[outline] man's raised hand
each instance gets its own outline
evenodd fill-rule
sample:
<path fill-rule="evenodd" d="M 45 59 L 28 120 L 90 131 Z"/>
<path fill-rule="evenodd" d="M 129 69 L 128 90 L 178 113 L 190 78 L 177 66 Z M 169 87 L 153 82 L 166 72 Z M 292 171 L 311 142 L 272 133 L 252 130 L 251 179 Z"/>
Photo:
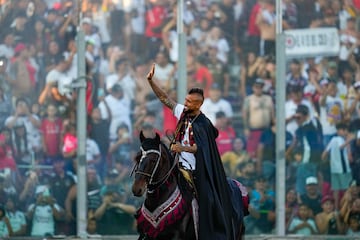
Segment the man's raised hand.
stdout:
<path fill-rule="evenodd" d="M 155 71 L 155 62 L 154 64 L 153 62 L 152 67 L 148 74 L 147 75 L 147 80 L 151 81 L 154 75 Z"/>

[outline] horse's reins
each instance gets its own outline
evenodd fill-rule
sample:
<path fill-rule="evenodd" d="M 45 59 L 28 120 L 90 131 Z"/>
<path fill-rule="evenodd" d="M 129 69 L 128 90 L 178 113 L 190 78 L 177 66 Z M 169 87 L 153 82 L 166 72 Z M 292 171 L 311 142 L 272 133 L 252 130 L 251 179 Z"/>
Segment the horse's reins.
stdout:
<path fill-rule="evenodd" d="M 161 143 L 159 146 L 159 150 L 157 150 L 151 149 L 146 151 L 141 147 L 140 147 L 142 154 L 138 164 L 134 167 L 133 172 L 135 171 L 135 174 L 139 174 L 150 178 L 149 182 L 148 183 L 148 189 L 152 187 L 152 189 L 152 191 L 163 184 L 168 179 L 176 165 L 177 161 L 174 159 L 173 163 L 168 172 L 159 180 L 153 183 L 153 179 L 156 172 L 159 166 L 160 160 L 162 155 L 161 152 Z M 149 153 L 154 153 L 158 155 L 158 156 L 155 167 L 153 169 L 151 174 L 138 170 L 138 166 L 140 165 L 143 160 Z M 149 193 L 151 190 L 148 190 Z"/>

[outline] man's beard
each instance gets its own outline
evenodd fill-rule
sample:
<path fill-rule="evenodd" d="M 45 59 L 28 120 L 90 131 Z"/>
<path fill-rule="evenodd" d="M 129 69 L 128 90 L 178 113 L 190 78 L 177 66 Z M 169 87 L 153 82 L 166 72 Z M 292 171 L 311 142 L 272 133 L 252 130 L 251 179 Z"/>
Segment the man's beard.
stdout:
<path fill-rule="evenodd" d="M 190 116 L 194 115 L 195 112 L 196 111 L 188 108 L 184 108 L 183 113 L 184 111 L 185 115 L 190 115 Z"/>

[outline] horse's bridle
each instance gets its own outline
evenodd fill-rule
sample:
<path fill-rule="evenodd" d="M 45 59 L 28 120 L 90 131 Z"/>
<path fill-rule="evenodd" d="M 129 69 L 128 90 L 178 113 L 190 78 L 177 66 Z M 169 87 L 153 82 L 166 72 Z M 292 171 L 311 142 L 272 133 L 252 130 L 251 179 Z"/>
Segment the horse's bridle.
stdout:
<path fill-rule="evenodd" d="M 174 160 L 172 165 L 167 173 L 159 180 L 153 183 L 153 179 L 156 172 L 159 166 L 162 154 L 161 151 L 162 146 L 163 145 L 159 144 L 159 150 L 151 149 L 145 151 L 142 146 L 141 148 L 140 146 L 141 153 L 141 157 L 139 161 L 134 167 L 133 171 L 131 172 L 135 172 L 135 176 L 137 174 L 142 175 L 148 178 L 149 178 L 148 185 L 149 187 L 153 185 L 152 189 L 154 189 L 157 187 L 162 185 L 168 178 L 171 174 L 172 171 L 176 165 L 176 161 Z M 154 153 L 158 155 L 155 166 L 151 172 L 151 173 L 144 172 L 139 170 L 139 166 L 142 162 L 147 156 L 147 155 L 151 153 Z"/>

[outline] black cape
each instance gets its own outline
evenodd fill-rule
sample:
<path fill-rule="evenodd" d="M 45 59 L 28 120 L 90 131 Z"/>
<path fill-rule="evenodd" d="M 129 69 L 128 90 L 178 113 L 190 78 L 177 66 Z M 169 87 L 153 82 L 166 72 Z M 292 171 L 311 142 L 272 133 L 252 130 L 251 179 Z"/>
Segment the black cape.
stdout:
<path fill-rule="evenodd" d="M 230 190 L 215 140 L 218 135 L 218 131 L 202 112 L 192 124 L 194 135 L 194 139 L 198 149 L 195 155 L 196 159 L 195 182 L 198 193 L 199 207 L 199 240 L 230 240 L 235 239 L 235 233 L 233 225 L 235 221 L 233 214 L 234 213 L 230 196 Z"/>

